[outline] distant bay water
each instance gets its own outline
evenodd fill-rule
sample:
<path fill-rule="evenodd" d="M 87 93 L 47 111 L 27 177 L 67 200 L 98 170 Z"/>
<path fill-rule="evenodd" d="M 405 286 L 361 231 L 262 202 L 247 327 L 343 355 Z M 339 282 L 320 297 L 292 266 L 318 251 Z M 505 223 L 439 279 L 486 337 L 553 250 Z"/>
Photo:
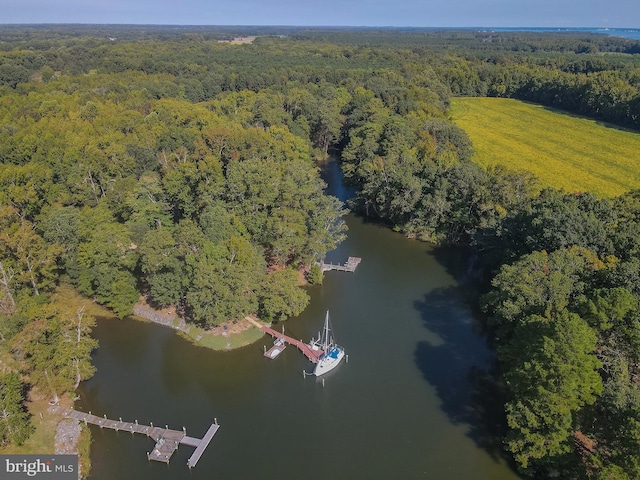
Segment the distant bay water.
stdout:
<path fill-rule="evenodd" d="M 489 28 L 486 30 L 509 32 L 525 31 L 532 32 L 544 32 L 589 33 L 594 33 L 626 38 L 633 40 L 640 40 L 640 28 L 605 28 L 607 27 L 596 28 L 589 27 L 577 28 L 530 27 L 530 28 L 525 27 L 521 28 L 511 27 L 497 27 L 495 28 Z"/>

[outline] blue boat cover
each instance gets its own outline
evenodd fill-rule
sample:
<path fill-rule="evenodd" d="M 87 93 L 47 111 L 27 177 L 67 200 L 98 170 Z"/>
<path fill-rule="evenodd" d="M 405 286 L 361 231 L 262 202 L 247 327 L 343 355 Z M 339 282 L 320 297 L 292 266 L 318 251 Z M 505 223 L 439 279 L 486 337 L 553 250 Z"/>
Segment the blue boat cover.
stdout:
<path fill-rule="evenodd" d="M 329 356 L 334 359 L 337 359 L 339 354 L 339 349 L 335 347 L 333 347 L 328 353 Z"/>

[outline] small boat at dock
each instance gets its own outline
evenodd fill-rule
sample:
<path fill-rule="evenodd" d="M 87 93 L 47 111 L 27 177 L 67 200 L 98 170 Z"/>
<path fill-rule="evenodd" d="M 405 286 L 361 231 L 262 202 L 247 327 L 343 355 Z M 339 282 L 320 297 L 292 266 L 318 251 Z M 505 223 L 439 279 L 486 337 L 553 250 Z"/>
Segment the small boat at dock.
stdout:
<path fill-rule="evenodd" d="M 282 338 L 277 336 L 272 347 L 268 350 L 265 349 L 264 356 L 265 356 L 271 359 L 275 359 L 286 347 L 286 341 L 283 334 Z"/>

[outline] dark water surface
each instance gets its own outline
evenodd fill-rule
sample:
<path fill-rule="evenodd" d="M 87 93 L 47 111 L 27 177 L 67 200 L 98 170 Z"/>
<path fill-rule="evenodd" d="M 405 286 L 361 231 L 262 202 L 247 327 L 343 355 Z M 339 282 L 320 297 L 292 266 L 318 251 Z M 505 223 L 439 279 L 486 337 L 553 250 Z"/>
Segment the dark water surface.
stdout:
<path fill-rule="evenodd" d="M 323 286 L 310 287 L 311 303 L 301 316 L 286 322 L 287 334 L 308 341 L 320 328 L 328 308 L 337 339 L 345 348 L 350 358 L 322 380 L 301 375 L 304 368 L 311 372 L 311 364 L 292 346 L 273 361 L 262 356 L 263 346 L 272 344 L 267 338 L 243 349 L 222 354 L 192 345 L 167 328 L 132 320 L 100 319 L 95 334 L 101 345 L 94 355 L 97 374 L 80 387 L 80 407 L 95 414 L 181 429 L 185 425 L 188 435 L 201 437 L 215 417 L 222 426 L 195 469 L 190 471 L 185 464 L 193 449 L 182 445 L 168 465 L 147 461 L 146 454 L 155 444 L 144 436 L 93 428 L 92 479 L 377 479 L 510 480 L 519 478 L 503 459 L 497 434 L 502 408 L 486 372 L 493 360 L 451 273 L 438 262 L 431 247 L 349 215 L 349 238 L 327 259 L 342 262 L 350 255 L 364 259 L 355 273 L 327 272 Z M 330 176 L 339 176 L 332 165 L 326 175 L 338 196 L 346 194 Z"/>

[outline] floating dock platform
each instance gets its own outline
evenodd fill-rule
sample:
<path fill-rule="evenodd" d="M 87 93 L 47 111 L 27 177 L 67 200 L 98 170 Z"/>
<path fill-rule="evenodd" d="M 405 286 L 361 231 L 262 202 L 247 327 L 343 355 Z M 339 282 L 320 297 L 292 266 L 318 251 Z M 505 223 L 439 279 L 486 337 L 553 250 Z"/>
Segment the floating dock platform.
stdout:
<path fill-rule="evenodd" d="M 339 264 L 325 263 L 324 260 L 317 262 L 323 272 L 334 270 L 350 272 L 354 272 L 357 267 L 360 263 L 362 259 L 358 257 L 348 257 L 347 263 L 343 264 Z"/>

